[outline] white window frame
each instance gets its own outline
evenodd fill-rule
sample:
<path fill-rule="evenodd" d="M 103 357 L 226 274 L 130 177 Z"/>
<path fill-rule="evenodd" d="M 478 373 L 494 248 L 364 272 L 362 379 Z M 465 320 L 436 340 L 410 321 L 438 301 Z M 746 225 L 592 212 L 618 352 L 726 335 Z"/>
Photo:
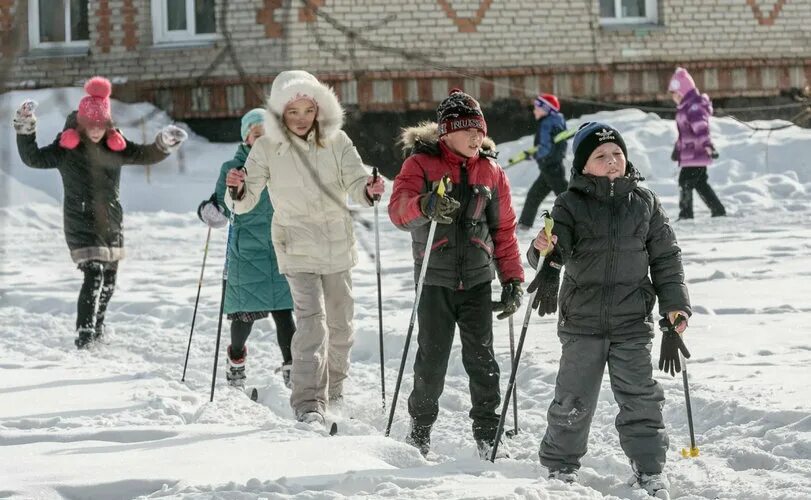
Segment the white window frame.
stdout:
<path fill-rule="evenodd" d="M 185 0 L 186 9 L 187 29 L 182 31 L 178 30 L 168 31 L 168 23 L 167 0 L 151 0 L 151 7 L 154 44 L 172 44 L 188 42 L 193 42 L 212 41 L 220 38 L 220 34 L 216 32 L 216 23 L 215 26 L 215 33 L 197 34 L 196 32 L 194 6 L 195 0 Z M 215 11 L 215 21 L 217 14 Z"/>
<path fill-rule="evenodd" d="M 622 8 L 622 0 L 613 0 L 615 5 L 615 12 L 619 14 L 614 17 L 600 17 L 600 25 L 615 25 L 644 24 L 649 25 L 658 23 L 659 0 L 643 0 L 645 3 L 645 10 L 648 16 L 642 17 L 635 16 L 633 17 L 623 17 L 621 12 Z M 599 2 L 598 4 L 598 13 L 599 11 Z"/>
<path fill-rule="evenodd" d="M 40 42 L 40 35 L 39 0 L 28 0 L 28 22 L 29 44 L 30 48 L 35 49 L 50 49 L 55 48 L 78 47 L 80 48 L 89 47 L 89 40 L 70 40 L 71 35 L 70 0 L 65 0 L 63 4 L 65 11 L 65 34 L 66 40 L 59 42 Z M 88 18 L 90 18 L 90 12 L 88 8 Z"/>

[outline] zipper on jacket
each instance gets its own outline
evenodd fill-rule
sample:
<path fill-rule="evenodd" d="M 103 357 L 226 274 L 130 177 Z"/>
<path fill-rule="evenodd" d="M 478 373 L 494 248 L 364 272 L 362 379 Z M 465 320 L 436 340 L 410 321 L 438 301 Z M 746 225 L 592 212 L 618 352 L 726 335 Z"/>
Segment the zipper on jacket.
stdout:
<path fill-rule="evenodd" d="M 604 319 L 604 325 L 603 330 L 606 335 L 610 334 L 610 319 L 611 301 L 614 291 L 614 281 L 616 253 L 616 247 L 619 235 L 618 230 L 619 225 L 616 220 L 616 206 L 614 202 L 614 181 L 610 182 L 609 199 L 610 210 L 609 235 L 610 239 L 608 261 L 606 269 L 606 282 L 607 286 L 604 295 L 604 308 L 603 313 Z"/>
<path fill-rule="evenodd" d="M 464 233 L 465 217 L 470 199 L 470 189 L 468 183 L 467 161 L 463 161 L 460 165 L 459 201 L 460 203 L 456 227 L 457 233 L 457 240 L 456 244 L 457 250 L 457 256 L 458 290 L 464 289 L 463 277 L 464 265 Z"/>

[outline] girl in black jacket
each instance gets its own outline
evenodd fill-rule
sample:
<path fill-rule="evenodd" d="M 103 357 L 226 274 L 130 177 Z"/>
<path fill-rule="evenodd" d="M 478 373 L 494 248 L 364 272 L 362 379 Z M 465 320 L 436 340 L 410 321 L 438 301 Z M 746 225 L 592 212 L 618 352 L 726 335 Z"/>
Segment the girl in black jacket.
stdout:
<path fill-rule="evenodd" d="M 57 169 L 62 177 L 64 196 L 63 207 L 64 213 L 63 220 L 66 239 L 73 260 L 85 275 L 77 304 L 76 345 L 80 349 L 103 336 L 105 311 L 115 288 L 118 261 L 124 257 L 122 226 L 123 215 L 119 197 L 121 167 L 126 164 L 147 165 L 157 163 L 179 148 L 188 135 L 181 129 L 170 124 L 158 134 L 154 143 L 150 145 L 135 144 L 125 139 L 113 126 L 110 108 L 111 83 L 103 77 L 92 77 L 84 86 L 88 95 L 81 99 L 77 110 L 69 115 L 64 129 L 49 146 L 39 148 L 36 141 L 35 101 L 27 100 L 17 109 L 13 122 L 17 137 L 18 148 L 22 161 L 31 168 Z"/>
<path fill-rule="evenodd" d="M 541 463 L 548 468 L 550 477 L 571 482 L 576 480 L 581 458 L 586 452 L 590 424 L 597 404 L 605 365 L 609 367 L 611 387 L 619 408 L 616 424 L 622 448 L 630 460 L 639 484 L 652 496 L 669 486 L 662 472 L 668 443 L 662 416 L 664 392 L 652 374 L 651 347 L 654 328 L 652 315 L 655 299 L 659 300 L 659 314 L 677 326 L 679 335 L 685 330 L 691 312 L 679 247 L 656 193 L 638 185 L 639 174 L 628 161 L 625 143 L 616 129 L 600 123 L 585 123 L 575 135 L 572 176 L 568 189 L 557 198 L 551 215 L 555 222 L 551 243 L 541 231 L 528 252 L 530 264 L 537 265 L 540 250 L 553 245 L 529 291 L 539 290 L 532 306 L 538 308 L 541 315 L 556 312 L 560 269 L 566 266 L 560 293 L 558 328 L 562 351 L 554 398 L 548 412 L 548 427 L 540 448 Z"/>

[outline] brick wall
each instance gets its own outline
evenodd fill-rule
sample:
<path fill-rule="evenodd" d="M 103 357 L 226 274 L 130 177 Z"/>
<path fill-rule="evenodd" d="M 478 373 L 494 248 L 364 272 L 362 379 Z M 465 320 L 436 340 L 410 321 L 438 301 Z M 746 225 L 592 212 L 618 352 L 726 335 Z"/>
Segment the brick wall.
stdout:
<path fill-rule="evenodd" d="M 278 70 L 293 68 L 307 69 L 334 85 L 342 101 L 361 110 L 428 110 L 454 86 L 460 86 L 486 103 L 500 98 L 532 96 L 540 90 L 555 92 L 560 96 L 631 102 L 664 99 L 667 81 L 676 63 L 688 66 L 701 88 L 716 97 L 777 95 L 781 89 L 804 86 L 811 77 L 811 1 L 763 0 L 659 0 L 659 25 L 643 27 L 600 27 L 597 0 L 565 2 L 554 0 L 308 0 L 309 9 L 300 0 L 228 0 L 226 17 L 233 48 L 247 79 L 241 79 L 224 39 L 180 47 L 153 43 L 151 0 L 94 0 L 90 2 L 90 50 L 66 56 L 23 48 L 17 52 L 7 87 L 73 85 L 96 72 L 116 79 L 115 96 L 124 99 L 147 99 L 159 104 L 178 118 L 235 116 L 258 103 Z M 15 12 L 19 0 L 0 0 L 0 26 L 9 26 L 13 17 L 26 21 L 26 13 Z M 26 22 L 17 22 L 19 39 L 27 41 Z M 218 1 L 218 23 L 224 1 Z"/>

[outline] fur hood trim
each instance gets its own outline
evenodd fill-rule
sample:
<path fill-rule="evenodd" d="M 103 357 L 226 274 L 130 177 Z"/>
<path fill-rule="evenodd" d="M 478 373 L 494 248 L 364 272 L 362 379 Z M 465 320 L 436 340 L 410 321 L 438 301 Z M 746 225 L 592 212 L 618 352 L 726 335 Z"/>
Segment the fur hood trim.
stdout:
<path fill-rule="evenodd" d="M 439 138 L 438 125 L 436 122 L 421 122 L 416 126 L 402 129 L 401 136 L 399 140 L 404 156 L 408 156 L 412 154 L 421 153 L 438 154 L 439 150 L 438 145 Z M 481 155 L 488 157 L 495 158 L 497 154 L 495 142 L 489 137 L 485 136 L 481 148 Z"/>
<path fill-rule="evenodd" d="M 328 141 L 334 138 L 342 128 L 344 123 L 344 110 L 332 88 L 319 81 L 307 71 L 293 70 L 283 72 L 276 76 L 272 84 L 271 91 L 266 103 L 265 125 L 267 133 L 274 141 L 289 142 L 282 117 L 285 107 L 290 103 L 300 98 L 308 98 L 314 100 L 318 107 L 316 120 L 318 121 L 323 138 Z"/>

